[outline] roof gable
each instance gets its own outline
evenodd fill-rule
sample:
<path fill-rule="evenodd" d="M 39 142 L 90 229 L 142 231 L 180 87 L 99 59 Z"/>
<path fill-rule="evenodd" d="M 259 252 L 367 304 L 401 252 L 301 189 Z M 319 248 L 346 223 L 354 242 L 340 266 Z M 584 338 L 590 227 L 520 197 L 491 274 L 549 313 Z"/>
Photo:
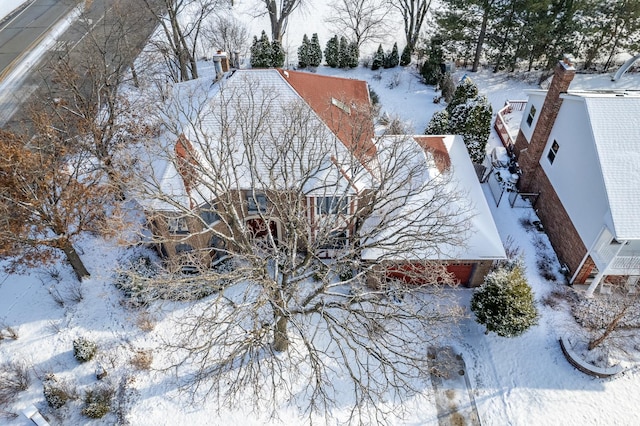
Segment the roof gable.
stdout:
<path fill-rule="evenodd" d="M 368 87 L 366 81 L 318 75 L 310 73 L 277 69 L 285 80 L 318 115 L 345 146 L 355 155 L 362 160 L 374 157 L 376 150 L 373 140 L 374 134 L 373 123 L 371 115 Z"/>

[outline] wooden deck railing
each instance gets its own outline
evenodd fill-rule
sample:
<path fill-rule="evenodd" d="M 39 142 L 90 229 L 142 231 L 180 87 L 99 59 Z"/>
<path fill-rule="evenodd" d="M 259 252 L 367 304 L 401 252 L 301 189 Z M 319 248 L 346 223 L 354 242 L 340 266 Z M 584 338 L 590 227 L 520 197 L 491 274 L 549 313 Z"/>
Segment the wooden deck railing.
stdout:
<path fill-rule="evenodd" d="M 515 143 L 514 138 L 510 134 L 509 129 L 504 116 L 514 111 L 524 111 L 527 101 L 518 100 L 516 101 L 506 101 L 504 107 L 498 111 L 494 125 L 494 127 L 501 141 L 505 148 L 511 149 Z"/>

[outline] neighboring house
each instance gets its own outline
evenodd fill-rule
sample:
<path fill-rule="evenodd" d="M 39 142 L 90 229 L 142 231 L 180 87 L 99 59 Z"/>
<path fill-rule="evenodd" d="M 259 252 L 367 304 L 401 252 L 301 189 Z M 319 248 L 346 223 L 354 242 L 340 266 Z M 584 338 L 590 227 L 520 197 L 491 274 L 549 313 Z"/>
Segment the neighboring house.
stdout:
<path fill-rule="evenodd" d="M 418 135 L 410 137 L 411 141 L 406 141 L 408 146 L 412 141 L 415 146 L 409 146 L 405 149 L 417 149 L 423 153 L 422 163 L 425 170 L 432 177 L 444 173 L 452 173 L 451 180 L 447 182 L 447 192 L 458 195 L 448 199 L 450 214 L 469 217 L 464 223 L 465 231 L 460 235 L 461 241 L 453 237 L 449 244 L 439 244 L 435 247 L 427 245 L 423 247 L 418 240 L 407 249 L 392 259 L 398 264 L 390 274 L 396 278 L 405 279 L 405 271 L 414 269 L 412 261 L 426 260 L 446 262 L 447 269 L 460 283 L 470 286 L 480 286 L 496 260 L 502 260 L 506 257 L 504 248 L 469 154 L 461 136 L 432 136 Z M 400 221 L 393 227 L 387 230 L 385 237 L 389 244 L 396 244 L 394 237 L 397 230 L 413 220 L 416 213 L 412 213 L 412 206 L 407 205 Z M 429 203 L 432 194 L 420 193 L 413 196 L 407 203 L 419 206 Z M 377 260 L 385 256 L 382 249 L 373 248 L 362 253 L 363 260 Z M 387 140 L 407 136 L 384 136 L 379 139 L 378 146 L 383 146 Z M 380 149 L 383 156 L 384 150 Z"/>
<path fill-rule="evenodd" d="M 213 234 L 228 232 L 230 220 L 220 216 L 224 206 L 234 206 L 243 226 L 252 231 L 253 237 L 279 241 L 296 231 L 291 224 L 301 219 L 278 210 L 278 199 L 291 196 L 292 185 L 301 189 L 291 202 L 302 204 L 307 242 L 311 242 L 322 233 L 329 234 L 331 243 L 318 247 L 317 256 L 327 258 L 334 256 L 360 224 L 354 212 L 366 210 L 367 193 L 375 184 L 384 138 L 375 138 L 367 83 L 363 81 L 276 69 L 235 70 L 214 81 L 203 79 L 177 84 L 173 94 L 174 104 L 167 114 L 176 126 L 165 141 L 165 150 L 152 155 L 152 167 L 147 181 L 158 191 L 141 195 L 158 249 L 169 259 L 178 259 L 204 253 L 215 258 L 225 253 L 225 244 Z M 422 254 L 422 260 L 443 261 L 461 284 L 480 285 L 493 262 L 504 257 L 504 250 L 472 165 L 461 138 L 450 136 L 445 137 L 403 136 L 411 143 L 419 147 L 425 170 L 434 162 L 442 170 L 453 170 L 456 188 L 469 194 L 472 233 L 464 249 L 458 244 Z M 313 164 L 312 173 L 300 171 L 302 162 Z M 370 252 L 361 260 L 376 261 L 376 254 Z M 185 210 L 196 211 L 197 215 L 184 215 Z M 451 206 L 452 214 L 462 206 Z"/>
<path fill-rule="evenodd" d="M 589 284 L 588 295 L 592 294 L 599 285 L 624 284 L 634 287 L 640 278 L 640 154 L 640 133 L 637 122 L 640 112 L 640 94 L 636 92 L 613 90 L 569 91 L 576 70 L 571 61 L 566 58 L 556 66 L 553 78 L 547 90 L 528 90 L 528 99 L 515 143 L 515 153 L 522 172 L 518 188 L 523 192 L 539 193 L 535 207 L 559 259 L 567 266 L 570 283 Z"/>

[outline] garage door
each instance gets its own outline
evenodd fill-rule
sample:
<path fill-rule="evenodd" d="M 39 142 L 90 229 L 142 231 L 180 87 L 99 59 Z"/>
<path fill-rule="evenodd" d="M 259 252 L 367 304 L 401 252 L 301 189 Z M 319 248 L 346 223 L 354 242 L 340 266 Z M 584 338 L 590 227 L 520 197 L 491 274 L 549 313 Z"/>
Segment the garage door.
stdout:
<path fill-rule="evenodd" d="M 387 277 L 393 279 L 398 279 L 410 284 L 429 284 L 423 278 L 425 274 L 422 273 L 424 266 L 420 264 L 415 264 L 408 263 L 401 265 L 395 265 L 387 269 Z M 447 265 L 447 271 L 452 274 L 459 283 L 466 286 L 470 281 L 474 265 L 473 263 L 455 263 Z"/>
<path fill-rule="evenodd" d="M 456 279 L 460 284 L 467 285 L 470 281 L 473 270 L 474 263 L 455 263 L 447 265 L 447 271 L 453 274 Z"/>

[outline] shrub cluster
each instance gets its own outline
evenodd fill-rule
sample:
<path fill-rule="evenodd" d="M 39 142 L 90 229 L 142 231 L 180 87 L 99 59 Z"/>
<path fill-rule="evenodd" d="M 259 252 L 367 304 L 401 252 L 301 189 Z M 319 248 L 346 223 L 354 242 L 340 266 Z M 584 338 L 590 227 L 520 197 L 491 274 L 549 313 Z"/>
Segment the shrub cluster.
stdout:
<path fill-rule="evenodd" d="M 112 400 L 115 392 L 111 387 L 105 386 L 101 386 L 94 389 L 86 391 L 84 399 L 84 406 L 82 409 L 82 414 L 90 418 L 98 419 L 104 417 L 111 409 Z"/>
<path fill-rule="evenodd" d="M 83 363 L 88 361 L 92 359 L 95 355 L 97 351 L 97 344 L 94 342 L 82 337 L 81 337 L 73 341 L 73 346 L 74 356 L 79 362 Z"/>

